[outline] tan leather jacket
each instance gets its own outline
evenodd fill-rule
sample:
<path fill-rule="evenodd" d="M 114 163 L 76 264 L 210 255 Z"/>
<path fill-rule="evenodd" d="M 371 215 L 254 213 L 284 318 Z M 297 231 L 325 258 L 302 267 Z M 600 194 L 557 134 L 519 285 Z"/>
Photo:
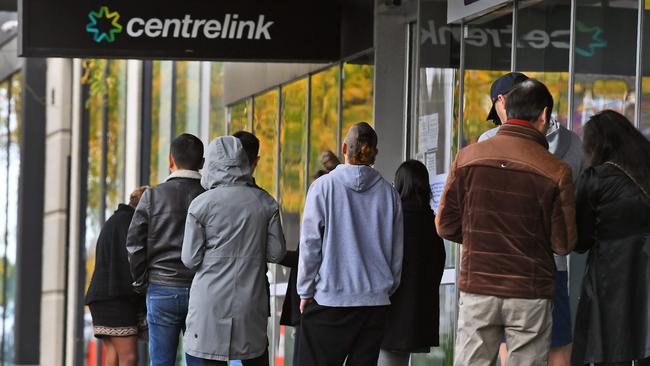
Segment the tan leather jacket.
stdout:
<path fill-rule="evenodd" d="M 460 273 L 458 287 L 465 292 L 512 298 L 553 298 L 555 268 L 553 252 L 562 255 L 568 254 L 576 245 L 574 187 L 569 166 L 549 152 L 546 137 L 524 121 L 503 125 L 495 137 L 484 142 L 472 145 L 460 151 L 452 167 L 436 218 L 436 225 L 440 236 L 463 245 Z"/>

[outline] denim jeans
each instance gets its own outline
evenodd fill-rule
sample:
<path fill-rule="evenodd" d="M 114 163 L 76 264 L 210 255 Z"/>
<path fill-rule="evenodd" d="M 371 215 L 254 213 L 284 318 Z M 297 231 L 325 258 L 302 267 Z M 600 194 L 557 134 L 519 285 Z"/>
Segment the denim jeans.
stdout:
<path fill-rule="evenodd" d="M 149 340 L 150 366 L 174 366 L 176 362 L 177 351 L 181 332 L 185 332 L 185 323 L 188 310 L 189 294 L 189 288 L 181 287 L 175 287 L 152 284 L 149 284 L 146 300 Z M 201 360 L 189 355 L 185 355 L 187 366 L 197 366 L 201 365 Z"/>

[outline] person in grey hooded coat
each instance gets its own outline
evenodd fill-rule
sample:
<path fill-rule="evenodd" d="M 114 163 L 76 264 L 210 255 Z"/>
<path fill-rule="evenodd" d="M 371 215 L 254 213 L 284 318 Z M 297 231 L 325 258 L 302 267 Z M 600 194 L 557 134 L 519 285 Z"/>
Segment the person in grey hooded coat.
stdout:
<path fill-rule="evenodd" d="M 286 251 L 278 204 L 270 195 L 252 184 L 250 169 L 246 154 L 238 138 L 225 136 L 212 141 L 208 147 L 205 167 L 201 183 L 207 191 L 196 198 L 189 207 L 182 250 L 182 261 L 187 267 L 196 271 L 191 288 L 184 344 L 186 354 L 204 359 L 204 365 L 226 365 L 229 359 L 243 360 L 244 365 L 268 365 L 267 315 L 269 310 L 266 298 L 266 261 L 276 263 L 283 259 Z"/>

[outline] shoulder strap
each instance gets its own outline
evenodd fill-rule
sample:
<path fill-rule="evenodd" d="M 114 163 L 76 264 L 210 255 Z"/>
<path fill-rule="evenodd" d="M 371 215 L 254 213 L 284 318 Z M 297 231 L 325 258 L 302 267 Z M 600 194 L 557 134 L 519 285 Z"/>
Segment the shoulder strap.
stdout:
<path fill-rule="evenodd" d="M 634 177 L 629 173 L 623 167 L 616 163 L 611 161 L 608 161 L 604 163 L 613 166 L 617 168 L 625 174 L 642 192 L 644 194 L 646 198 L 650 199 L 650 195 L 648 193 L 643 187 L 642 185 L 638 183 Z"/>

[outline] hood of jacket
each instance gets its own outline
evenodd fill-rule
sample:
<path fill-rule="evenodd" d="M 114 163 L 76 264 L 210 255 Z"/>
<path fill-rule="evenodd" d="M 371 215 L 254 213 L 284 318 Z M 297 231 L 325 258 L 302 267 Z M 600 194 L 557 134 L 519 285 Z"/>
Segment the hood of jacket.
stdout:
<path fill-rule="evenodd" d="M 212 141 L 208 147 L 206 156 L 205 167 L 202 173 L 201 185 L 207 190 L 214 188 L 220 185 L 230 185 L 247 184 L 251 182 L 251 172 L 247 157 L 240 141 L 236 137 L 230 136 L 222 136 Z"/>
<path fill-rule="evenodd" d="M 340 164 L 330 173 L 338 180 L 347 187 L 355 191 L 360 192 L 366 191 L 373 187 L 378 182 L 382 179 L 382 178 L 378 171 L 366 165 L 362 165 Z"/>

